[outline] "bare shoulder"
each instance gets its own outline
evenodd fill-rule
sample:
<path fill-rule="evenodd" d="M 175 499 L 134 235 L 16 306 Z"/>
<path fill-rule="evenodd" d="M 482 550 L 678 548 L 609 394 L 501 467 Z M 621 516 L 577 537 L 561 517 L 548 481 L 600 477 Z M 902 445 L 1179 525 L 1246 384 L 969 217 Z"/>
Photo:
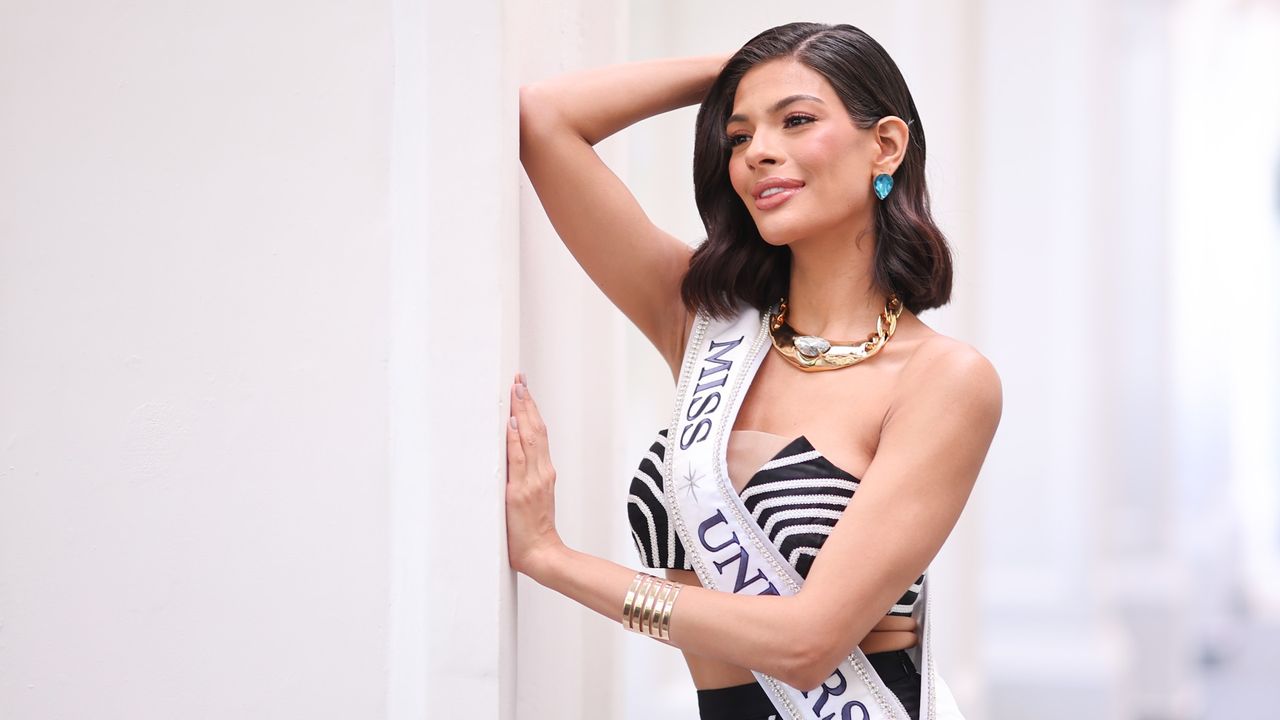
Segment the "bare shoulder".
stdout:
<path fill-rule="evenodd" d="M 936 333 L 921 341 L 901 371 L 894 405 L 926 405 L 942 411 L 960 411 L 976 420 L 987 420 L 993 427 L 998 422 L 1002 408 L 1002 385 L 999 375 L 991 361 L 969 343 Z"/>

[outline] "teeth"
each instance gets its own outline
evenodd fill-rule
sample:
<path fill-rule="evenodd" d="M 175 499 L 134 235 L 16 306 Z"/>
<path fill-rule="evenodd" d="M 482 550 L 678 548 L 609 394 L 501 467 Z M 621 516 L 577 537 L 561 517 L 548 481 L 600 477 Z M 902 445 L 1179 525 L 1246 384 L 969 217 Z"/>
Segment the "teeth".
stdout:
<path fill-rule="evenodd" d="M 777 187 L 772 187 L 767 189 L 760 194 L 760 198 L 766 198 L 784 191 L 789 188 Z"/>

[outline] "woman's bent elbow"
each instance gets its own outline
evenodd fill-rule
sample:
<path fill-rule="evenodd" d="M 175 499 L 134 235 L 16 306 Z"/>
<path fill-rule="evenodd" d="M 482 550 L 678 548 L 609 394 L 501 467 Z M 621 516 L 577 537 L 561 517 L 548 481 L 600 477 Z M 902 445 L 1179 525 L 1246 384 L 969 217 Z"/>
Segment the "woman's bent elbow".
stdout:
<path fill-rule="evenodd" d="M 519 86 L 519 107 L 521 118 L 522 119 L 533 110 L 537 103 L 538 93 L 536 86 L 532 84 Z"/>
<path fill-rule="evenodd" d="M 817 666 L 807 668 L 800 668 L 793 676 L 785 678 L 777 678 L 795 689 L 807 692 L 817 689 L 829 678 L 836 668 L 835 666 L 828 668 Z"/>
<path fill-rule="evenodd" d="M 784 668 L 776 677 L 787 685 L 803 691 L 807 691 L 818 688 L 834 671 L 842 658 L 837 657 L 833 658 L 832 653 L 826 647 L 814 646 L 809 648 L 797 648 L 789 659 Z"/>
<path fill-rule="evenodd" d="M 519 86 L 519 119 L 522 134 L 541 128 L 556 117 L 556 110 L 552 101 L 547 98 L 545 93 L 541 87 L 537 83 Z"/>

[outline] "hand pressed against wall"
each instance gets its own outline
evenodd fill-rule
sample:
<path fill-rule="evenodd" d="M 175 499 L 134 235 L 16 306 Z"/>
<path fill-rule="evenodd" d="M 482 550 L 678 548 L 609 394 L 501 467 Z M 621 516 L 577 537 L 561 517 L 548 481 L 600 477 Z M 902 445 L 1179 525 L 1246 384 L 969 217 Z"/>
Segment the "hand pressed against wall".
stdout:
<path fill-rule="evenodd" d="M 511 410 L 507 430 L 507 466 L 506 505 L 507 535 L 510 566 L 516 570 L 528 574 L 541 552 L 564 545 L 555 527 L 555 488 L 556 472 L 550 458 L 546 426 L 520 374 L 511 388 L 510 406 Z"/>

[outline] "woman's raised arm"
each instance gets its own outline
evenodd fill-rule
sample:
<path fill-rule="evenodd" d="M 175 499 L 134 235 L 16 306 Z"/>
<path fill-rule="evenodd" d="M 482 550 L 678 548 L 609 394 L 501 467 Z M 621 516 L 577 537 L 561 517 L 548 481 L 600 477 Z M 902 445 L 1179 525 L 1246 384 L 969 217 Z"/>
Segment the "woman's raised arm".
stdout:
<path fill-rule="evenodd" d="M 648 338 L 678 373 L 689 316 L 680 299 L 680 284 L 692 251 L 685 243 L 653 225 L 628 189 L 601 160 L 591 146 L 612 134 L 644 118 L 699 102 L 729 56 L 722 55 L 637 62 L 572 73 L 520 88 L 520 155 L 522 164 L 554 228 L 577 261 L 602 291 Z"/>

